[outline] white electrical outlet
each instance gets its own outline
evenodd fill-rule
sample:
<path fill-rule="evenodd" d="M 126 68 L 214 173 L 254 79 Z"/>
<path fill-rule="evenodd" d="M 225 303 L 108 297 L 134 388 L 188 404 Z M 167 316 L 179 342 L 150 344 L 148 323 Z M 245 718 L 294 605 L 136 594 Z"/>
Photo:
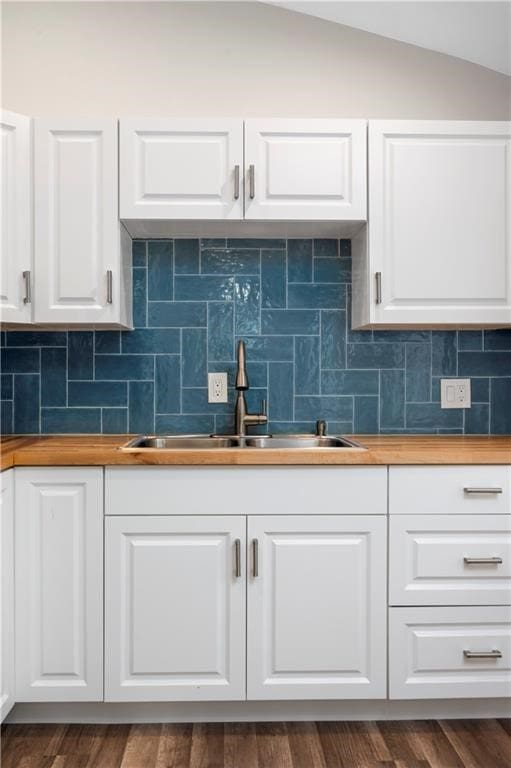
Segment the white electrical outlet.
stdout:
<path fill-rule="evenodd" d="M 445 409 L 462 408 L 471 408 L 471 390 L 470 379 L 441 379 L 441 408 Z"/>
<path fill-rule="evenodd" d="M 208 403 L 226 403 L 228 400 L 227 372 L 221 372 L 219 373 L 208 373 Z"/>

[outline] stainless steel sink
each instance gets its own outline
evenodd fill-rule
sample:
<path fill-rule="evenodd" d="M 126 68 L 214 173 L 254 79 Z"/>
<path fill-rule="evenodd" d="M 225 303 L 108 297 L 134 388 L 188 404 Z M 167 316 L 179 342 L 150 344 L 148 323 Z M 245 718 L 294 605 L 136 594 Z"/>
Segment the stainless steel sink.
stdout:
<path fill-rule="evenodd" d="M 338 437 L 307 435 L 276 435 L 252 436 L 246 437 L 233 435 L 227 436 L 202 434 L 204 435 L 137 436 L 120 449 L 136 451 L 146 449 L 171 450 L 194 449 L 198 450 L 209 449 L 247 448 L 264 449 L 312 449 L 325 448 L 344 449 L 348 448 L 363 450 L 363 446 L 346 438 Z"/>
<path fill-rule="evenodd" d="M 360 449 L 363 447 L 358 444 L 345 438 L 337 437 L 306 435 L 278 435 L 276 436 L 255 436 L 245 438 L 245 445 L 247 448 L 268 449 L 299 449 L 322 448 L 353 448 Z"/>
<path fill-rule="evenodd" d="M 198 450 L 209 449 L 230 448 L 239 446 L 239 441 L 236 437 L 204 435 L 173 435 L 171 436 L 140 436 L 133 439 L 121 448 L 125 450 L 153 449 L 168 450 L 196 449 Z"/>

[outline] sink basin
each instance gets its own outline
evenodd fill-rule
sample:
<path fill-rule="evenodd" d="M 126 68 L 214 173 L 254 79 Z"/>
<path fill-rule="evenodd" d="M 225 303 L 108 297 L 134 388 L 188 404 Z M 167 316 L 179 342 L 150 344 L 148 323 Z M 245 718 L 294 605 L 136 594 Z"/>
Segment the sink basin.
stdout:
<path fill-rule="evenodd" d="M 247 437 L 244 444 L 247 448 L 270 449 L 299 449 L 322 448 L 354 448 L 361 449 L 362 447 L 356 443 L 345 438 L 337 437 L 306 435 L 279 435 L 275 436 L 261 436 Z"/>
<path fill-rule="evenodd" d="M 123 446 L 124 450 L 154 449 L 167 450 L 198 449 L 196 450 L 238 447 L 240 442 L 236 437 L 203 435 L 173 435 L 171 436 L 141 436 L 133 439 Z"/>
<path fill-rule="evenodd" d="M 203 435 L 138 436 L 130 441 L 120 449 L 137 451 L 147 449 L 172 450 L 194 449 L 198 450 L 209 449 L 245 448 L 266 449 L 306 449 L 331 448 L 338 449 L 347 448 L 363 450 L 362 446 L 346 438 L 338 437 L 307 435 L 273 435 L 239 437 L 235 435 Z"/>

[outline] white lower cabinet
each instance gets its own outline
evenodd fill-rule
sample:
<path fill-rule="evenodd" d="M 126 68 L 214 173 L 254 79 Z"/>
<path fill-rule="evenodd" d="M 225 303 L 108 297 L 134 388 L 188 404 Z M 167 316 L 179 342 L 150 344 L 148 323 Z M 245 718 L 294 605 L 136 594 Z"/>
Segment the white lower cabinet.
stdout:
<path fill-rule="evenodd" d="M 2 473 L 0 481 L 0 560 L 1 608 L 0 671 L 0 723 L 7 716 L 14 703 L 15 672 L 14 667 L 15 662 L 14 625 L 14 476 L 13 469 Z"/>
<path fill-rule="evenodd" d="M 391 608 L 389 623 L 389 682 L 391 699 L 411 699 L 505 697 L 511 696 L 511 607 L 479 607 L 431 607 Z"/>
<path fill-rule="evenodd" d="M 236 516 L 191 516 L 130 516 L 112 517 L 106 520 L 106 601 L 105 695 L 106 701 L 142 701 L 243 700 L 245 696 L 245 518 Z"/>
<path fill-rule="evenodd" d="M 247 695 L 249 699 L 317 699 L 386 698 L 386 518 L 375 516 L 308 515 L 304 516 L 265 516 L 248 518 L 248 535 L 252 556 L 248 588 Z"/>
<path fill-rule="evenodd" d="M 16 519 L 15 533 L 16 583 L 16 700 L 21 702 L 80 701 L 100 701 L 103 697 L 103 470 L 98 468 L 15 468 Z"/>

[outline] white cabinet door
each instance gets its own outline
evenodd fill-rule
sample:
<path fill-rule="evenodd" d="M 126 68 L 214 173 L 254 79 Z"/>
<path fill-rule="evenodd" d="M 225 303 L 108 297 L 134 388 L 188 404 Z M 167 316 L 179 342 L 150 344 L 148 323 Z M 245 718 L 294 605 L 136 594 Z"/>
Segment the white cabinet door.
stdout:
<path fill-rule="evenodd" d="M 1 597 L 0 680 L 0 723 L 4 720 L 15 702 L 14 695 L 15 680 L 14 629 L 14 517 L 13 470 L 9 470 L 2 473 L 0 479 L 0 519 Z"/>
<path fill-rule="evenodd" d="M 320 516 L 273 516 L 249 517 L 248 538 L 251 553 L 248 582 L 247 695 L 249 699 L 376 699 L 386 697 L 386 518 L 382 516 Z"/>
<path fill-rule="evenodd" d="M 367 208 L 366 154 L 367 124 L 365 120 L 312 119 L 306 120 L 261 119 L 245 121 L 245 218 L 260 220 L 365 220 Z"/>
<path fill-rule="evenodd" d="M 369 124 L 369 208 L 371 212 L 369 227 L 367 269 L 357 283 L 355 269 L 354 299 L 355 325 L 360 326 L 364 320 L 373 325 L 504 325 L 511 323 L 511 122 L 374 121 Z M 368 314 L 364 319 L 357 315 L 356 306 L 364 297 L 369 303 Z M 353 261 L 364 262 L 355 244 Z"/>
<path fill-rule="evenodd" d="M 241 517 L 115 517 L 106 520 L 106 604 L 105 697 L 106 701 L 150 701 L 241 700 L 245 698 L 245 518 Z"/>
<path fill-rule="evenodd" d="M 243 121 L 238 119 L 137 119 L 120 120 L 120 214 L 122 219 L 243 219 L 242 175 L 243 171 Z"/>
<path fill-rule="evenodd" d="M 35 123 L 35 246 L 36 280 L 35 320 L 39 323 L 60 323 L 130 325 L 130 317 L 125 315 L 124 303 L 130 297 L 129 274 L 126 263 L 127 255 L 121 256 L 121 231 L 118 219 L 118 177 L 117 122 L 111 119 L 94 120 L 80 119 L 48 120 L 39 118 Z M 127 240 L 123 245 L 129 247 Z"/>
<path fill-rule="evenodd" d="M 1 213 L 0 220 L 1 232 L 0 301 L 1 321 L 7 323 L 30 323 L 32 318 L 31 292 L 33 272 L 32 257 L 32 244 L 31 141 L 31 118 L 11 112 L 1 111 L 1 134 L 2 138 L 1 153 Z"/>
<path fill-rule="evenodd" d="M 15 481 L 16 507 L 16 700 L 27 702 L 70 701 L 100 701 L 103 697 L 103 483 L 102 470 L 98 468 L 17 468 Z"/>

